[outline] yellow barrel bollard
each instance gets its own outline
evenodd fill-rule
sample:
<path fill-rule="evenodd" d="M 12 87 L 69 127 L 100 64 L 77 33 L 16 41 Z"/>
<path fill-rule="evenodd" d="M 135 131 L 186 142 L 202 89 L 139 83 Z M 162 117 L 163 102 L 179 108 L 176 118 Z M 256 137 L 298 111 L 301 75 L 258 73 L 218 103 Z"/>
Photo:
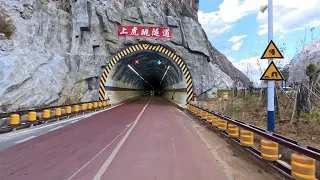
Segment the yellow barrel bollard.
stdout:
<path fill-rule="evenodd" d="M 313 159 L 304 155 L 301 155 L 294 153 L 292 154 L 291 155 L 291 177 L 296 180 L 314 180 L 316 179 L 315 175 L 316 167 L 316 163 L 315 159 Z"/>
<path fill-rule="evenodd" d="M 205 111 L 203 111 L 203 112 L 200 116 L 201 119 L 204 120 L 206 120 L 204 119 L 208 116 L 206 115 L 210 115 Z"/>
<path fill-rule="evenodd" d="M 264 159 L 270 161 L 277 161 L 278 159 L 278 143 L 268 140 L 266 140 L 262 139 L 261 142 L 261 155 L 262 159 Z"/>
<path fill-rule="evenodd" d="M 93 104 L 92 103 L 88 103 L 88 109 L 91 110 L 93 106 Z"/>
<path fill-rule="evenodd" d="M 47 110 L 43 110 L 42 114 L 42 118 L 45 119 L 49 119 L 51 115 L 51 114 L 50 110 L 46 109 Z"/>
<path fill-rule="evenodd" d="M 223 120 L 218 120 L 218 129 L 222 131 L 226 131 L 227 129 L 227 121 Z"/>
<path fill-rule="evenodd" d="M 73 111 L 77 113 L 78 111 L 79 113 L 79 105 L 74 105 L 73 110 Z"/>
<path fill-rule="evenodd" d="M 228 124 L 228 136 L 232 138 L 238 138 L 239 136 L 239 129 L 236 125 L 230 124 Z"/>
<path fill-rule="evenodd" d="M 103 105 L 101 101 L 99 102 L 98 103 L 98 107 L 102 107 Z"/>
<path fill-rule="evenodd" d="M 214 116 L 210 114 L 210 116 L 209 114 L 206 118 L 206 121 L 211 124 L 212 124 L 212 121 L 214 117 L 212 117 Z"/>
<path fill-rule="evenodd" d="M 28 120 L 29 122 L 33 122 L 36 121 L 37 116 L 36 112 L 32 111 L 30 112 L 28 112 Z"/>
<path fill-rule="evenodd" d="M 109 106 L 110 104 L 109 100 L 106 101 L 106 106 Z"/>
<path fill-rule="evenodd" d="M 67 114 L 71 114 L 72 113 L 72 109 L 71 106 L 66 106 L 65 109 L 65 113 Z"/>
<path fill-rule="evenodd" d="M 107 105 L 106 101 L 104 101 L 102 102 L 103 106 L 104 107 L 108 106 Z"/>
<path fill-rule="evenodd" d="M 10 125 L 16 125 L 20 124 L 20 115 L 18 114 L 11 114 L 10 117 Z"/>
<path fill-rule="evenodd" d="M 87 109 L 87 104 L 82 104 L 81 106 L 81 110 L 84 111 Z"/>
<path fill-rule="evenodd" d="M 251 147 L 253 147 L 254 141 L 254 136 L 253 132 L 245 130 L 241 130 L 240 133 L 240 142 L 242 146 Z"/>
<path fill-rule="evenodd" d="M 55 108 L 55 109 L 54 113 L 56 117 L 59 116 L 61 116 L 62 112 L 61 108 Z"/>
<path fill-rule="evenodd" d="M 215 116 L 214 116 L 212 120 L 212 126 L 217 127 L 218 127 L 218 123 L 220 118 L 219 118 Z"/>
<path fill-rule="evenodd" d="M 94 102 L 93 105 L 94 110 L 95 109 L 98 108 L 98 102 Z"/>

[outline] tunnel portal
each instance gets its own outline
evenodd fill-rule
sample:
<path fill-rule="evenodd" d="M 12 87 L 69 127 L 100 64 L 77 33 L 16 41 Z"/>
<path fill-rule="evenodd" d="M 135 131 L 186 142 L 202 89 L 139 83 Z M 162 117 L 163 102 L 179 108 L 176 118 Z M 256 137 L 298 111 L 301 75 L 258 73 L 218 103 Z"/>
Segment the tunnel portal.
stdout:
<path fill-rule="evenodd" d="M 129 47 L 119 52 L 108 64 L 105 68 L 104 72 L 101 76 L 99 94 L 99 99 L 104 100 L 112 97 L 117 99 L 129 96 L 137 96 L 142 93 L 151 91 L 169 98 L 171 98 L 177 101 L 186 103 L 186 102 L 191 100 L 193 91 L 191 75 L 186 65 L 180 57 L 175 54 L 175 53 L 160 45 L 142 44 L 138 44 Z"/>

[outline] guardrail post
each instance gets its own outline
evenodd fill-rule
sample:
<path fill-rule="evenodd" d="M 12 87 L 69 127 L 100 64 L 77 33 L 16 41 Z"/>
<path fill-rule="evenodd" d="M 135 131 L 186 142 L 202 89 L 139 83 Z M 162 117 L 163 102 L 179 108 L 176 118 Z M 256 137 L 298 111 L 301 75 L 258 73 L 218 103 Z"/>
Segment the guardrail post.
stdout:
<path fill-rule="evenodd" d="M 223 120 L 218 120 L 218 129 L 222 131 L 226 131 L 227 129 L 227 121 Z"/>
<path fill-rule="evenodd" d="M 298 180 L 314 180 L 316 179 L 315 175 L 316 167 L 316 160 L 309 157 L 303 155 L 299 155 L 299 154 L 294 153 L 292 154 L 291 155 L 291 175 L 293 179 Z"/>
<path fill-rule="evenodd" d="M 73 113 L 72 112 L 72 107 L 70 106 L 66 106 L 65 109 L 65 113 L 68 114 L 67 118 L 68 117 L 69 118 L 69 114 Z"/>
<path fill-rule="evenodd" d="M 216 116 L 213 116 L 212 122 L 212 126 L 217 127 L 218 127 L 218 123 L 220 118 Z"/>
<path fill-rule="evenodd" d="M 10 125 L 13 126 L 13 131 L 17 130 L 16 129 L 16 127 L 15 126 L 20 124 L 20 115 L 18 114 L 11 114 L 10 117 Z"/>
<path fill-rule="evenodd" d="M 90 103 L 88 105 L 88 110 L 92 110 L 93 105 L 94 104 Z"/>
<path fill-rule="evenodd" d="M 37 119 L 37 113 L 34 111 L 30 111 L 32 112 L 28 112 L 28 121 L 31 122 L 31 126 L 29 127 L 33 127 L 35 125 L 33 124 Z"/>
<path fill-rule="evenodd" d="M 228 136 L 232 138 L 238 138 L 239 136 L 239 129 L 236 125 L 230 124 L 228 124 Z"/>
<path fill-rule="evenodd" d="M 240 132 L 240 142 L 242 146 L 251 147 L 253 147 L 254 141 L 254 136 L 253 132 L 245 130 L 242 129 Z"/>
<path fill-rule="evenodd" d="M 270 161 L 277 161 L 279 156 L 278 151 L 278 143 L 272 142 L 274 141 L 266 140 L 262 139 L 261 142 L 261 155 L 262 159 Z"/>
<path fill-rule="evenodd" d="M 100 109 L 103 105 L 101 101 L 98 102 L 98 106 Z"/>
<path fill-rule="evenodd" d="M 210 115 L 206 116 L 206 121 L 210 124 L 212 124 L 213 116 L 212 114 L 208 114 Z"/>
<path fill-rule="evenodd" d="M 96 111 L 98 107 L 98 102 L 94 102 L 93 105 L 94 110 Z"/>
<path fill-rule="evenodd" d="M 83 114 L 84 114 L 87 108 L 87 104 L 82 104 L 81 107 L 82 112 L 83 110 Z"/>
<path fill-rule="evenodd" d="M 43 110 L 42 114 L 42 118 L 46 120 L 50 118 L 51 116 L 51 111 L 47 109 L 46 109 L 44 110 Z M 44 122 L 47 123 L 47 121 Z"/>
<path fill-rule="evenodd" d="M 79 105 L 74 105 L 73 110 L 76 114 L 76 116 L 79 111 Z"/>
<path fill-rule="evenodd" d="M 54 113 L 56 118 L 57 118 L 57 122 L 58 121 L 60 116 L 61 116 L 62 113 L 60 112 L 62 111 L 61 108 L 55 108 L 55 109 Z"/>

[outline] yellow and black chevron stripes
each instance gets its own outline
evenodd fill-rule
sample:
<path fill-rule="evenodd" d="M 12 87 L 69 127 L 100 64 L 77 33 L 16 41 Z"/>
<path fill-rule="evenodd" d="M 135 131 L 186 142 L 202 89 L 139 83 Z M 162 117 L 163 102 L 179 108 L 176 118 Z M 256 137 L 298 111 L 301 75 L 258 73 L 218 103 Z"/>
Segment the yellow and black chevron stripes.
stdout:
<path fill-rule="evenodd" d="M 115 64 L 121 59 L 129 54 L 139 51 L 147 51 L 145 50 L 151 51 L 155 51 L 164 54 L 177 63 L 177 64 L 181 69 L 183 73 L 186 80 L 187 88 L 187 101 L 191 101 L 193 92 L 192 80 L 191 75 L 187 67 L 181 58 L 173 52 L 164 47 L 160 45 L 144 44 L 138 44 L 129 47 L 119 52 L 114 57 L 108 64 L 105 68 L 105 69 L 100 79 L 99 95 L 99 99 L 102 100 L 106 99 L 106 89 L 105 91 L 106 82 L 108 75 L 111 71 Z"/>

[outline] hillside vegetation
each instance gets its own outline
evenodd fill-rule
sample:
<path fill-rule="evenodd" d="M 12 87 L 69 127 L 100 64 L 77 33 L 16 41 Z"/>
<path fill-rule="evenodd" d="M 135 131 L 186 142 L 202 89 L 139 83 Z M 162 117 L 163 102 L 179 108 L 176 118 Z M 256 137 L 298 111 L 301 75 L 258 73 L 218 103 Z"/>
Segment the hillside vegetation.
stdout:
<path fill-rule="evenodd" d="M 320 148 L 320 109 L 314 108 L 311 114 L 305 113 L 298 117 L 294 114 L 293 116 L 294 108 L 294 104 L 292 99 L 287 97 L 291 94 L 279 93 L 280 115 L 275 117 L 275 133 L 282 135 L 300 142 L 302 142 L 314 147 Z M 264 107 L 261 102 L 261 96 L 259 92 L 247 93 L 245 97 L 241 94 L 234 98 L 231 91 L 229 91 L 229 99 L 227 102 L 226 110 L 224 112 L 223 103 L 220 98 L 202 101 L 198 101 L 199 104 L 208 108 L 212 110 L 220 112 L 231 117 L 254 125 L 262 128 L 267 130 L 267 107 Z M 291 95 L 295 95 L 292 92 Z M 221 91 L 220 96 L 221 98 Z"/>

